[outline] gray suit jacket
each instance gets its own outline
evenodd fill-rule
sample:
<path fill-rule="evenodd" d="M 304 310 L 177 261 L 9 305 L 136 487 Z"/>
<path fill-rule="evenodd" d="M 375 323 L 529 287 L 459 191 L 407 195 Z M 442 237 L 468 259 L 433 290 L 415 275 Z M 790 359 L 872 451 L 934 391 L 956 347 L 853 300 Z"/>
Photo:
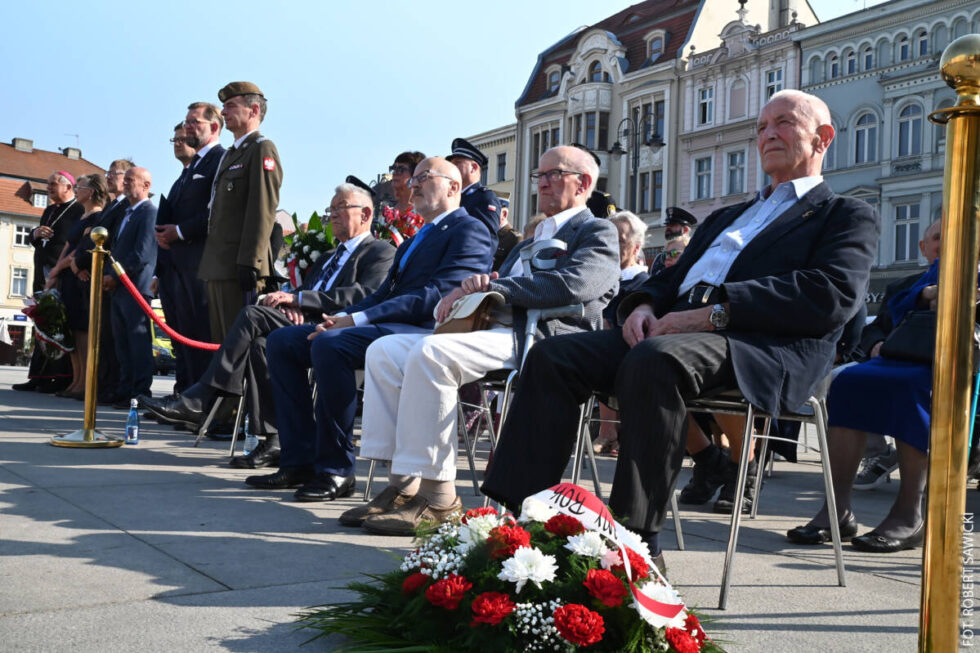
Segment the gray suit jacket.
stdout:
<path fill-rule="evenodd" d="M 391 266 L 396 249 L 387 242 L 380 241 L 369 235 L 359 244 L 342 266 L 333 287 L 325 291 L 313 291 L 303 287 L 301 297 L 300 308 L 308 317 L 312 316 L 318 323 L 322 313 L 332 314 L 360 301 L 375 291 L 385 279 Z M 321 257 L 324 265 L 328 262 L 332 252 Z"/>
<path fill-rule="evenodd" d="M 559 258 L 557 266 L 551 270 L 535 272 L 531 277 L 518 276 L 498 278 L 490 283 L 490 290 L 500 292 L 512 308 L 519 361 L 523 351 L 528 308 L 550 308 L 581 303 L 586 307 L 584 317 L 549 319 L 538 324 L 536 338 L 560 334 L 601 329 L 602 323 L 602 310 L 617 293 L 620 275 L 619 262 L 618 234 L 614 225 L 607 220 L 596 218 L 584 206 L 582 211 L 571 218 L 560 227 L 553 238 L 566 242 L 567 252 Z M 514 247 L 499 269 L 506 273 L 510 271 L 524 248 L 530 246 L 534 241 L 529 239 Z"/>

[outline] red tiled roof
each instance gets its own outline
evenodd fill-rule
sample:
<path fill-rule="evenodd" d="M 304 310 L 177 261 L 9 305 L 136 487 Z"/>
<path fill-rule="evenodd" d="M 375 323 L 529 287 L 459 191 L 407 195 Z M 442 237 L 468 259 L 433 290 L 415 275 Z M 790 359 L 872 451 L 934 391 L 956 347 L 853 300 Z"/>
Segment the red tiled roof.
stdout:
<path fill-rule="evenodd" d="M 0 179 L 0 213 L 39 217 L 43 214 L 43 209 L 33 206 L 31 195 L 32 195 L 30 182 L 12 179 Z"/>
<path fill-rule="evenodd" d="M 557 43 L 540 57 L 526 91 L 518 101 L 518 106 L 534 103 L 544 98 L 547 93 L 546 69 L 553 64 L 567 65 L 575 51 L 582 35 L 594 29 L 601 29 L 612 33 L 625 46 L 628 63 L 627 72 L 632 72 L 642 67 L 647 61 L 645 37 L 656 28 L 666 31 L 665 52 L 658 61 L 664 61 L 677 57 L 696 16 L 701 0 L 648 0 L 627 8 Z"/>
<path fill-rule="evenodd" d="M 70 159 L 62 153 L 36 149 L 30 152 L 26 152 L 18 150 L 8 143 L 0 143 L 0 175 L 25 179 L 31 179 L 41 182 L 45 182 L 52 172 L 58 170 L 64 170 L 76 177 L 91 174 L 104 174 L 105 170 L 83 158 L 75 159 Z"/>

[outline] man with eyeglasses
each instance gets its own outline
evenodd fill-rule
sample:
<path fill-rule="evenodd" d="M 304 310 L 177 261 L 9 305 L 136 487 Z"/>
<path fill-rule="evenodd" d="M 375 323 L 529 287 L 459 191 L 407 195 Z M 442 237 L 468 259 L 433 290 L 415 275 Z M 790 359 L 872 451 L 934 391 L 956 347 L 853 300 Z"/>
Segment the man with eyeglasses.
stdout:
<path fill-rule="evenodd" d="M 241 309 L 254 302 L 257 293 L 268 279 L 275 277 L 273 266 L 277 253 L 272 251 L 270 238 L 274 227 L 283 173 L 275 144 L 257 131 L 266 114 L 267 102 L 261 90 L 251 82 L 230 82 L 217 93 L 222 104 L 221 116 L 236 139 L 221 159 L 211 188 L 210 212 L 206 242 L 199 270 L 199 277 L 206 282 L 212 342 L 220 342 L 228 332 Z"/>
<path fill-rule="evenodd" d="M 268 360 L 281 446 L 280 469 L 276 474 L 248 477 L 245 483 L 261 490 L 299 487 L 294 496 L 299 501 L 327 501 L 352 494 L 355 485 L 353 431 L 357 402 L 356 370 L 363 368 L 367 346 L 386 335 L 401 333 L 430 333 L 434 324 L 433 314 L 438 301 L 469 276 L 489 272 L 493 253 L 490 235 L 483 224 L 460 208 L 461 177 L 455 166 L 441 157 L 431 157 L 420 162 L 410 183 L 415 211 L 425 219 L 425 225 L 398 248 L 390 272 L 377 291 L 339 312 L 325 313 L 322 324 L 289 327 L 275 331 L 268 338 Z M 308 370 L 312 367 L 317 389 L 315 405 L 310 392 Z"/>
<path fill-rule="evenodd" d="M 196 431 L 217 395 L 241 395 L 243 380 L 249 381 L 246 400 L 252 432 L 265 437 L 261 445 L 247 456 L 234 457 L 231 467 L 250 469 L 277 465 L 279 456 L 279 443 L 266 357 L 266 339 L 275 329 L 300 324 L 316 324 L 323 313 L 333 314 L 361 300 L 380 286 L 389 270 L 395 251 L 388 243 L 375 239 L 370 232 L 373 210 L 371 190 L 356 178 L 349 177 L 350 182 L 339 185 L 326 213 L 339 246 L 332 252 L 324 254 L 310 270 L 296 293 L 274 292 L 263 296 L 257 305 L 244 307 L 204 374 L 180 396 L 161 399 L 140 398 L 141 404 L 163 421 L 185 425 Z"/>
<path fill-rule="evenodd" d="M 175 157 L 185 165 L 168 193 L 160 202 L 155 231 L 156 241 L 159 249 L 157 262 L 158 292 L 168 324 L 181 334 L 197 341 L 211 341 L 211 331 L 207 292 L 203 281 L 197 277 L 206 244 L 209 212 L 208 205 L 217 167 L 226 150 L 218 143 L 224 121 L 217 106 L 202 101 L 190 104 L 184 120 L 175 131 L 173 140 Z M 176 365 L 174 392 L 180 393 L 202 376 L 210 362 L 213 352 L 185 346 L 175 341 Z"/>
<path fill-rule="evenodd" d="M 411 535 L 422 522 L 444 522 L 459 512 L 461 505 L 455 491 L 457 448 L 457 407 L 459 386 L 478 380 L 493 370 L 518 368 L 524 348 L 529 309 L 544 309 L 583 304 L 582 315 L 544 319 L 537 324 L 537 337 L 601 329 L 602 310 L 616 292 L 619 279 L 618 231 L 610 221 L 596 218 L 585 205 L 598 179 L 598 167 L 587 152 L 566 145 L 545 151 L 532 178 L 537 182 L 540 208 L 547 217 L 538 227 L 533 238 L 516 246 L 497 273 L 472 275 L 440 301 L 436 316 L 441 322 L 447 318 L 454 303 L 469 294 L 490 291 L 500 293 L 506 301 L 490 329 L 464 333 L 411 333 L 386 336 L 369 347 L 366 360 L 361 456 L 390 463 L 389 486 L 368 504 L 343 513 L 339 522 L 380 534 Z M 521 252 L 535 245 L 551 248 L 553 265 L 529 272 L 522 265 Z"/>

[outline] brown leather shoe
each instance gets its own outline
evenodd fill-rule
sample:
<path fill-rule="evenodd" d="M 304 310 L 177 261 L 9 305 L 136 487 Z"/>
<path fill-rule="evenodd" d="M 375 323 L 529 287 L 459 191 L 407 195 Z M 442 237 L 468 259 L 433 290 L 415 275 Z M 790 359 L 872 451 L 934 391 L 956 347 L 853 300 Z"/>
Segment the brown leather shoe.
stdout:
<path fill-rule="evenodd" d="M 399 509 L 411 500 L 413 496 L 402 494 L 396 487 L 389 486 L 368 503 L 348 510 L 339 517 L 340 524 L 347 526 L 361 526 L 365 519 L 372 516 L 387 513 Z"/>
<path fill-rule="evenodd" d="M 369 532 L 388 535 L 415 535 L 421 526 L 428 530 L 459 516 L 462 511 L 462 505 L 458 496 L 449 508 L 439 509 L 430 506 L 426 498 L 416 495 L 398 509 L 382 514 L 373 515 L 365 519 L 362 525 Z"/>

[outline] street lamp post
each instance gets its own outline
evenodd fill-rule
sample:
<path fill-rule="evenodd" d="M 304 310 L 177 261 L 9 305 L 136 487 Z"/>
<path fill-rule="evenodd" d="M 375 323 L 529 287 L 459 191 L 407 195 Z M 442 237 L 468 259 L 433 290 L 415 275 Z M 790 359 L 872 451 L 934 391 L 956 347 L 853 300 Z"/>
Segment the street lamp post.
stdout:
<path fill-rule="evenodd" d="M 638 122 L 629 117 L 623 118 L 617 129 L 617 139 L 608 151 L 613 158 L 618 159 L 625 154 L 631 155 L 630 161 L 632 190 L 630 194 L 631 198 L 631 210 L 636 211 L 638 207 L 637 197 L 638 193 L 638 180 L 640 147 L 645 144 L 655 152 L 665 145 L 660 134 L 655 131 L 654 118 L 653 114 L 646 114 L 640 118 Z M 627 143 L 628 150 L 623 147 L 623 142 Z M 644 135 L 641 141 L 641 130 Z"/>

